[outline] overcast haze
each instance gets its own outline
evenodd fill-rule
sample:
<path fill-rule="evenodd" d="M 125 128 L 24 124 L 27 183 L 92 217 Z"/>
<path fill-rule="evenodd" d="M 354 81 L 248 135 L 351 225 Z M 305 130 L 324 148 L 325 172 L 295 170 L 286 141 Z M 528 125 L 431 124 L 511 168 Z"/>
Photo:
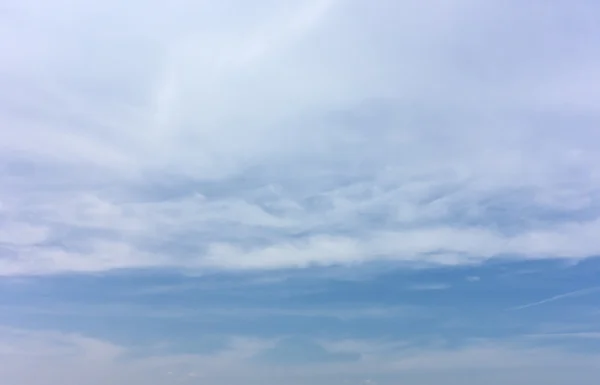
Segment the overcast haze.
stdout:
<path fill-rule="evenodd" d="M 4 0 L 0 6 L 0 362 L 0 383 L 13 385 L 319 384 L 392 385 L 595 384 L 600 372 L 600 136 L 600 6 L 592 0 L 424 0 L 257 0 L 185 1 Z"/>

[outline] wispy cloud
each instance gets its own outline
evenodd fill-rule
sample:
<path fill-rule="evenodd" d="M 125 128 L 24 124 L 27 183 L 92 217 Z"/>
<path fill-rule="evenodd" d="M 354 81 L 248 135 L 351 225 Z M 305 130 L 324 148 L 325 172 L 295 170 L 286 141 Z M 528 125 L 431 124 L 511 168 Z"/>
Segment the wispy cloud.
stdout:
<path fill-rule="evenodd" d="M 600 286 L 596 286 L 594 287 L 588 288 L 569 292 L 561 294 L 546 298 L 542 300 L 514 307 L 510 310 L 520 310 L 538 306 L 568 298 L 577 297 L 594 293 L 600 291 Z"/>
<path fill-rule="evenodd" d="M 475 384 L 480 374 L 488 384 L 575 383 L 591 385 L 600 374 L 595 331 L 596 258 L 600 253 L 600 104 L 599 4 L 595 2 L 422 0 L 172 1 L 4 0 L 0 6 L 0 255 L 0 381 L 24 385 L 212 383 L 279 384 Z M 574 262 L 567 268 L 548 269 L 551 258 Z M 568 313 L 556 309 L 577 299 L 581 306 Z M 193 338 L 218 338 L 217 347 Z"/>
<path fill-rule="evenodd" d="M 587 332 L 580 332 L 558 333 L 550 333 L 532 334 L 528 336 L 532 338 L 547 339 L 585 339 L 589 340 L 600 339 L 600 332 L 594 331 L 589 331 Z"/>
<path fill-rule="evenodd" d="M 443 290 L 451 288 L 451 285 L 442 283 L 422 283 L 424 284 L 419 284 L 413 285 L 409 287 L 410 290 L 421 291 L 439 290 Z"/>
<path fill-rule="evenodd" d="M 411 379 L 414 384 L 425 385 L 437 383 L 443 378 L 449 381 L 464 381 L 465 375 L 476 373 L 505 373 L 502 377 L 514 379 L 519 384 L 525 372 L 527 378 L 547 378 L 564 373 L 584 384 L 593 384 L 593 375 L 598 373 L 598 357 L 581 355 L 548 348 L 532 348 L 524 344 L 491 344 L 487 342 L 475 342 L 461 349 L 449 349 L 434 347 L 416 349 L 408 348 L 400 343 L 393 344 L 354 340 L 323 342 L 297 342 L 292 350 L 302 345 L 336 357 L 358 351 L 364 357 L 349 364 L 333 360 L 328 362 L 315 362 L 308 360 L 291 365 L 287 362 L 265 362 L 256 358 L 274 349 L 282 356 L 292 353 L 289 343 L 282 345 L 275 341 L 240 338 L 233 338 L 222 350 L 208 354 L 167 355 L 163 354 L 139 354 L 112 343 L 79 335 L 47 332 L 29 332 L 13 329 L 1 329 L 0 354 L 5 364 L 0 367 L 0 373 L 5 380 L 26 385 L 48 384 L 58 382 L 67 385 L 82 383 L 101 384 L 109 380 L 115 385 L 135 383 L 157 385 L 173 383 L 192 383 L 199 380 L 219 384 L 225 384 L 243 379 L 250 384 L 275 384 L 285 379 L 286 383 L 299 384 L 308 382 L 322 384 L 331 383 L 332 377 L 341 382 L 358 378 L 376 378 L 379 383 L 392 384 L 395 378 Z M 22 367 L 36 367 L 35 376 L 29 371 L 22 371 Z M 431 375 L 427 378 L 421 377 L 423 371 Z"/>

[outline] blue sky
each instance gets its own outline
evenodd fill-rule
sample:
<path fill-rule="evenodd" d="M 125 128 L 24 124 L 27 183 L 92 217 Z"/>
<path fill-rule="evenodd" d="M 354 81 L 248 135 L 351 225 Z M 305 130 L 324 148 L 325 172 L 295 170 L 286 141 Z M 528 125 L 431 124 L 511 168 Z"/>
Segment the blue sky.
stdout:
<path fill-rule="evenodd" d="M 39 385 L 120 384 L 363 384 L 592 384 L 600 374 L 600 78 L 600 6 L 593 1 L 355 0 L 154 1 L 6 0 L 0 6 L 0 240 L 0 374 L 7 384 Z"/>

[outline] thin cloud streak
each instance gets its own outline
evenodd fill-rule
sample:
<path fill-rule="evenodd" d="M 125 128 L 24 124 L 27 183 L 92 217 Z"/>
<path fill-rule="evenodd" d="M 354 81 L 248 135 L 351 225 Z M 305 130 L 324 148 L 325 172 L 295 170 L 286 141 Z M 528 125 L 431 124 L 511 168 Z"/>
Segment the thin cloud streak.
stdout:
<path fill-rule="evenodd" d="M 510 309 L 511 310 L 520 310 L 538 306 L 567 298 L 577 297 L 589 294 L 600 291 L 600 286 L 599 286 L 578 290 L 557 295 L 535 302 L 530 303 L 518 306 Z"/>

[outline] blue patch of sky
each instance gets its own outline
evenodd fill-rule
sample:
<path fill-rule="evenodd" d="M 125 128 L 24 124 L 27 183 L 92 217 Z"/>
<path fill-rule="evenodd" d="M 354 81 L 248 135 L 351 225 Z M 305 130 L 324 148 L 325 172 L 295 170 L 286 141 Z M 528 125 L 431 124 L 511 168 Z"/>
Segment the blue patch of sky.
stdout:
<path fill-rule="evenodd" d="M 482 265 L 423 269 L 390 269 L 361 279 L 345 278 L 331 267 L 329 275 L 311 274 L 311 270 L 250 273 L 223 273 L 189 277 L 178 273 L 126 271 L 92 275 L 66 275 L 25 279 L 21 281 L 1 280 L 0 306 L 4 309 L 0 317 L 2 324 L 20 327 L 74 331 L 115 341 L 141 345 L 158 343 L 167 336 L 172 351 L 202 351 L 224 347 L 228 336 L 235 335 L 273 338 L 287 335 L 309 340 L 316 338 L 383 338 L 406 341 L 418 345 L 437 338 L 457 347 L 475 338 L 508 338 L 538 333 L 546 324 L 581 325 L 577 332 L 593 332 L 594 322 L 598 321 L 600 292 L 591 292 L 519 309 L 523 305 L 531 304 L 569 292 L 595 287 L 600 269 L 600 259 L 592 258 L 577 264 L 566 264 L 562 261 L 492 261 Z"/>

